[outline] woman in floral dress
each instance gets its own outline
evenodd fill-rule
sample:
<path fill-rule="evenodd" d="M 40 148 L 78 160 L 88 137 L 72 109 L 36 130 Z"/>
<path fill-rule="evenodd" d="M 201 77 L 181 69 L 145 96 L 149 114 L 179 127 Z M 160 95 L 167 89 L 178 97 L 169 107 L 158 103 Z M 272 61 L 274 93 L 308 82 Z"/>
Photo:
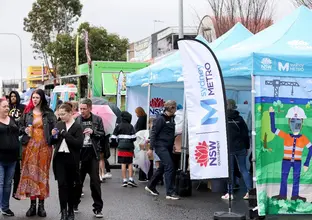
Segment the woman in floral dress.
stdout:
<path fill-rule="evenodd" d="M 44 208 L 44 201 L 49 195 L 49 173 L 52 155 L 52 148 L 50 144 L 51 136 L 51 132 L 56 123 L 56 118 L 53 112 L 49 107 L 43 90 L 39 89 L 33 92 L 29 103 L 20 122 L 20 127 L 23 134 L 22 140 L 23 148 L 21 177 L 16 196 L 22 199 L 30 196 L 31 203 L 30 207 L 26 214 L 27 217 L 34 216 L 37 214 L 41 217 L 46 217 L 46 212 Z M 36 209 L 36 200 L 39 199 L 38 212 Z"/>

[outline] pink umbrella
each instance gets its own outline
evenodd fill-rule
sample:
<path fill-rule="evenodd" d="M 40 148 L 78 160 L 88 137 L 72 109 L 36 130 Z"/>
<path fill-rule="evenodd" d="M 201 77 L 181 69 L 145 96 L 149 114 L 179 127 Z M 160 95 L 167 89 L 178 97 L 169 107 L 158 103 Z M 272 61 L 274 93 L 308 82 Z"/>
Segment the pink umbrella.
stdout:
<path fill-rule="evenodd" d="M 106 136 L 108 134 L 112 134 L 115 128 L 117 117 L 108 105 L 93 105 L 92 108 L 92 113 L 97 115 L 101 117 L 102 118 L 105 132 Z"/>

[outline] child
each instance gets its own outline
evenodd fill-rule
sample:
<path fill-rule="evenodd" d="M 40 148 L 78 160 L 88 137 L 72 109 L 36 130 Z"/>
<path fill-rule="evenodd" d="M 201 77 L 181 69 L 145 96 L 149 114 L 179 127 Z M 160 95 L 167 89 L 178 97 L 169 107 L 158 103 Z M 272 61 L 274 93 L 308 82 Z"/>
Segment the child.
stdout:
<path fill-rule="evenodd" d="M 118 163 L 120 163 L 122 167 L 122 175 L 123 181 L 122 185 L 123 187 L 127 187 L 128 185 L 133 187 L 137 187 L 137 185 L 134 181 L 133 176 L 133 167 L 132 162 L 133 164 L 134 150 L 134 143 L 133 143 L 136 139 L 135 131 L 133 126 L 131 124 L 132 115 L 128 112 L 127 111 L 123 111 L 122 113 L 121 111 L 121 123 L 117 125 L 111 137 L 112 143 L 112 145 L 117 145 L 118 153 Z M 126 173 L 127 166 L 128 164 L 129 177 L 129 181 L 127 180 Z"/>

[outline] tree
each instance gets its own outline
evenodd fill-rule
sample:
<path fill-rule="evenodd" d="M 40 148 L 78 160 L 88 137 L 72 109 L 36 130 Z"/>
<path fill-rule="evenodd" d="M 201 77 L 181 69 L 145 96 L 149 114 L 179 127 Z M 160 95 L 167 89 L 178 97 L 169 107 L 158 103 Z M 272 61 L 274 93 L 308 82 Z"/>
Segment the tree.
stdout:
<path fill-rule="evenodd" d="M 268 143 L 272 141 L 274 139 L 275 135 L 272 133 L 270 125 L 270 116 L 268 111 L 264 111 L 262 116 L 261 123 L 261 139 L 263 143 L 263 148 L 271 152 L 272 150 L 272 149 L 268 147 Z"/>
<path fill-rule="evenodd" d="M 312 8 L 312 0 L 294 0 L 294 4 L 297 6 L 299 6 L 303 5 L 309 8 Z"/>
<path fill-rule="evenodd" d="M 50 43 L 47 51 L 50 56 L 55 57 L 58 64 L 58 74 L 63 75 L 74 74 L 76 65 L 76 44 L 77 34 L 79 37 L 79 63 L 83 63 L 87 62 L 87 59 L 85 51 L 84 35 L 84 31 L 87 31 L 89 36 L 89 49 L 91 56 L 91 60 L 118 61 L 126 61 L 126 52 L 129 43 L 128 39 L 122 38 L 115 34 L 109 34 L 105 28 L 101 27 L 95 27 L 86 22 L 81 24 L 78 29 L 76 34 L 72 36 L 68 34 L 59 34 L 54 42 Z"/>
<path fill-rule="evenodd" d="M 82 5 L 79 0 L 37 0 L 32 4 L 32 9 L 24 20 L 24 30 L 32 34 L 33 46 L 35 55 L 35 59 L 39 58 L 44 60 L 45 64 L 48 66 L 52 65 L 55 78 L 57 71 L 58 60 L 55 56 L 50 56 L 47 52 L 50 43 L 60 34 L 70 33 L 72 30 L 72 25 L 78 20 L 81 15 Z"/>
<path fill-rule="evenodd" d="M 276 100 L 278 101 L 274 101 L 273 104 L 274 107 L 277 107 L 278 111 L 279 114 L 281 111 L 281 107 L 282 109 L 284 105 L 283 104 L 280 100 Z"/>
<path fill-rule="evenodd" d="M 221 36 L 234 26 L 238 22 L 240 22 L 248 29 L 253 33 L 257 33 L 262 30 L 270 26 L 273 22 L 273 8 L 270 2 L 273 2 L 270 0 L 207 0 L 212 10 L 213 14 L 213 18 L 212 18 L 216 34 L 216 38 L 217 37 Z"/>

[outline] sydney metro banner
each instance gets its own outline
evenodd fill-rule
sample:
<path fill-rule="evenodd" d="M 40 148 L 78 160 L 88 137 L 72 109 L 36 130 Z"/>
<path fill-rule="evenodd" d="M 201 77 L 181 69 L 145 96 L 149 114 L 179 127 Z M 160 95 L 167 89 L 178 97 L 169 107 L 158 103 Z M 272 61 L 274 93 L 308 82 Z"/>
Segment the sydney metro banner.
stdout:
<path fill-rule="evenodd" d="M 225 93 L 222 78 L 222 74 L 217 60 L 215 56 L 208 46 L 201 42 L 196 40 L 182 40 L 178 42 L 182 60 L 184 83 L 184 90 L 186 98 L 186 106 L 188 118 L 189 150 L 191 179 L 198 179 L 223 178 L 228 178 L 228 157 L 226 125 L 225 106 Z"/>

